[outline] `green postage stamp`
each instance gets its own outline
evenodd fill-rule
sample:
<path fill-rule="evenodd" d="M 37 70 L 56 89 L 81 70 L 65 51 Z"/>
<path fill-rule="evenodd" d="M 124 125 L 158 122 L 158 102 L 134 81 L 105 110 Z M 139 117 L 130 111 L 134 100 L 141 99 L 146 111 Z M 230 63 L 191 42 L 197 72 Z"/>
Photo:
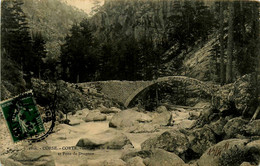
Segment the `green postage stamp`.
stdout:
<path fill-rule="evenodd" d="M 10 99 L 0 102 L 0 106 L 10 132 L 12 138 L 14 142 L 17 142 L 25 139 L 39 134 L 45 131 L 42 119 L 36 105 L 36 103 L 33 97 L 32 91 L 30 91 Z"/>

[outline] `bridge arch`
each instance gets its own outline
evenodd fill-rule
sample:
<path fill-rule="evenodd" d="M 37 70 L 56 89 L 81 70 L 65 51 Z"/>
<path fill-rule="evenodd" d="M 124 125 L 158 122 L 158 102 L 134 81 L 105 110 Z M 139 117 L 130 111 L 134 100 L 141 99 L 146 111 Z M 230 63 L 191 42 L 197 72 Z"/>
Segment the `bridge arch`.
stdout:
<path fill-rule="evenodd" d="M 187 83 L 195 86 L 206 93 L 212 96 L 213 97 L 215 96 L 214 91 L 216 90 L 214 85 L 210 85 L 209 83 L 204 82 L 197 79 L 192 78 L 184 76 L 169 76 L 165 77 L 161 77 L 156 80 L 151 81 L 143 86 L 142 86 L 137 89 L 132 93 L 131 94 L 124 103 L 124 106 L 127 107 L 128 107 L 132 100 L 137 96 L 144 90 L 153 85 L 161 82 L 176 81 L 182 82 L 183 83 Z"/>

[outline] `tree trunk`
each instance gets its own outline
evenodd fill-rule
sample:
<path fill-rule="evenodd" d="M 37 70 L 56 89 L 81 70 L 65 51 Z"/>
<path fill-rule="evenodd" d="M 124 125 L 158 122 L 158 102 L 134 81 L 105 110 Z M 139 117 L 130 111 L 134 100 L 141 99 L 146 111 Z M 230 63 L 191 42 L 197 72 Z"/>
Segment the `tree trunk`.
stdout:
<path fill-rule="evenodd" d="M 256 100 L 259 107 L 260 102 L 259 100 L 260 96 L 259 98 L 260 91 L 259 87 L 260 87 L 259 79 L 260 71 L 260 58 L 259 49 L 260 45 L 259 32 L 259 17 L 258 2 L 255 2 L 254 8 L 254 12 L 255 32 L 256 45 L 255 50 L 256 66 L 255 71 L 256 75 L 255 73 L 256 89 Z"/>
<path fill-rule="evenodd" d="M 224 20 L 223 5 L 223 1 L 220 1 L 220 35 L 219 39 L 220 43 L 220 82 L 222 86 L 225 82 L 225 73 L 224 66 L 225 68 L 224 61 Z"/>
<path fill-rule="evenodd" d="M 41 79 L 41 68 L 39 64 L 38 73 L 38 78 Z"/>
<path fill-rule="evenodd" d="M 234 2 L 230 1 L 229 4 L 229 21 L 228 25 L 229 23 L 228 36 L 228 41 L 227 45 L 228 43 L 227 50 L 227 62 L 226 79 L 226 83 L 231 83 L 233 78 L 232 71 L 233 54 L 233 44 L 234 26 L 233 24 L 234 20 Z"/>
<path fill-rule="evenodd" d="M 77 74 L 76 83 L 79 83 L 79 73 Z"/>
<path fill-rule="evenodd" d="M 254 21 L 253 25 L 254 24 L 253 28 L 255 32 L 254 36 L 255 38 L 255 52 L 254 50 L 256 60 L 255 63 L 255 84 L 256 88 L 255 92 L 256 110 L 251 120 L 252 121 L 256 119 L 260 111 L 260 99 L 259 95 L 260 91 L 259 87 L 260 85 L 259 81 L 260 67 L 260 58 L 259 49 L 260 45 L 259 36 L 259 17 L 258 2 L 257 2 L 253 5 Z"/>

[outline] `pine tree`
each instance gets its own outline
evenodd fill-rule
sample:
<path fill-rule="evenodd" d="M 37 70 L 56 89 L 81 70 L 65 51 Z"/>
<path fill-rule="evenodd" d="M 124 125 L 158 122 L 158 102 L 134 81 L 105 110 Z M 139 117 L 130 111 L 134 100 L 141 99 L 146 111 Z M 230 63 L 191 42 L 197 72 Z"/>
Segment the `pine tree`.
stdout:
<path fill-rule="evenodd" d="M 43 72 L 42 72 L 44 68 L 44 64 L 43 59 L 46 58 L 47 50 L 46 52 L 45 44 L 45 40 L 43 38 L 42 34 L 39 32 L 37 32 L 33 34 L 33 45 L 32 47 L 34 55 L 32 59 L 33 59 L 33 63 L 32 64 L 34 67 L 35 76 L 36 76 L 40 79 Z"/>
<path fill-rule="evenodd" d="M 21 5 L 22 7 L 23 3 L 21 0 L 4 0 L 1 7 L 2 11 L 1 16 L 2 16 L 1 29 L 2 34 L 1 38 L 2 42 L 2 48 L 6 50 L 6 52 L 10 55 L 12 59 L 20 65 L 20 69 L 26 73 L 26 74 L 30 73 L 31 69 L 29 59 L 31 58 L 32 52 L 32 43 L 28 25 L 25 14 L 22 10 Z"/>
<path fill-rule="evenodd" d="M 224 10 L 223 3 L 225 2 L 221 1 L 220 2 L 220 14 L 219 18 L 220 17 L 219 21 L 220 25 L 220 33 L 219 37 L 220 47 L 220 83 L 223 85 L 225 82 L 225 72 L 224 55 Z"/>
<path fill-rule="evenodd" d="M 234 38 L 233 40 L 234 30 L 234 2 L 230 1 L 229 4 L 229 15 L 228 38 L 227 55 L 227 61 L 226 78 L 226 83 L 231 83 L 233 78 L 232 72 L 233 64 L 232 66 L 233 62 L 233 46 Z"/>
<path fill-rule="evenodd" d="M 67 35 L 65 39 L 66 43 L 62 46 L 61 55 L 61 63 L 63 70 L 63 78 L 66 80 L 73 82 L 89 81 L 94 79 L 95 78 L 95 74 L 97 70 L 98 64 L 99 66 L 98 58 L 95 54 L 96 45 L 95 40 L 92 34 L 92 29 L 87 19 L 83 19 L 80 23 L 80 25 L 74 24 L 70 30 L 70 35 Z"/>

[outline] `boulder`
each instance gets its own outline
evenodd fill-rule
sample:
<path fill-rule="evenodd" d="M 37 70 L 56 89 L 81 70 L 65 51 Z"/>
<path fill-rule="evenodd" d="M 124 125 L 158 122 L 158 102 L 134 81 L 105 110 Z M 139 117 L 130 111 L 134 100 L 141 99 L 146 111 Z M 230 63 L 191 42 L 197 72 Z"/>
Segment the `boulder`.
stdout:
<path fill-rule="evenodd" d="M 225 140 L 220 142 L 217 144 L 212 146 L 206 150 L 200 158 L 197 163 L 198 166 L 217 166 L 240 165 L 247 156 L 248 149 L 245 144 L 249 141 L 246 139 L 228 139 L 230 140 Z"/>
<path fill-rule="evenodd" d="M 127 164 L 135 166 L 140 166 L 144 165 L 149 166 L 157 166 L 161 165 L 166 166 L 181 166 L 185 164 L 183 160 L 175 154 L 173 153 L 168 152 L 162 149 L 155 149 L 157 148 L 150 150 L 145 150 L 128 152 L 122 155 L 121 159 L 127 162 Z"/>
<path fill-rule="evenodd" d="M 126 166 L 126 163 L 120 159 L 110 159 L 106 160 L 91 160 L 87 161 L 87 162 L 86 166 Z"/>
<path fill-rule="evenodd" d="M 98 134 L 91 137 L 83 138 L 82 138 L 77 142 L 76 146 L 82 147 L 85 149 L 122 149 L 124 146 L 129 145 L 133 147 L 131 142 L 130 141 L 125 135 L 121 133 L 108 130 L 106 131 Z"/>
<path fill-rule="evenodd" d="M 147 166 L 143 163 L 143 159 L 141 157 L 137 156 L 135 157 L 134 157 L 128 160 L 127 165 L 128 166 Z"/>
<path fill-rule="evenodd" d="M 109 127 L 113 127 L 115 128 L 122 129 L 127 127 L 131 127 L 139 124 L 140 123 L 147 123 L 152 121 L 152 118 L 148 115 L 144 113 L 138 112 L 132 109 L 127 109 L 129 110 L 125 110 L 118 113 L 113 116 L 109 123 Z"/>
<path fill-rule="evenodd" d="M 84 119 L 85 122 L 98 121 L 105 121 L 106 120 L 106 116 L 100 113 L 101 112 L 94 111 L 89 113 L 88 113 L 86 117 Z"/>
<path fill-rule="evenodd" d="M 214 118 L 212 117 L 216 115 L 216 113 L 214 113 L 215 109 L 213 108 L 205 108 L 200 114 L 200 115 L 197 120 L 194 127 L 198 128 L 202 127 L 206 124 L 208 124 L 212 122 L 211 120 Z"/>
<path fill-rule="evenodd" d="M 100 112 L 104 114 L 117 113 L 121 111 L 120 109 L 115 107 L 107 108 L 103 106 L 104 107 L 101 107 L 97 108 L 101 111 Z"/>
<path fill-rule="evenodd" d="M 131 133 L 150 133 L 157 132 L 159 127 L 158 125 L 149 123 L 138 123 L 140 124 L 130 127 L 127 131 Z"/>
<path fill-rule="evenodd" d="M 210 123 L 209 126 L 209 127 L 217 136 L 221 136 L 221 138 L 224 134 L 223 128 L 227 122 L 228 121 L 224 118 L 220 118 L 218 121 Z"/>
<path fill-rule="evenodd" d="M 134 150 L 123 152 L 121 158 L 122 160 L 128 162 L 131 158 L 138 157 L 143 158 L 141 159 L 149 158 L 151 156 L 152 152 L 147 150 L 141 150 L 139 151 L 134 149 Z"/>
<path fill-rule="evenodd" d="M 177 124 L 176 125 L 178 129 L 188 129 L 192 127 L 196 121 L 194 120 L 186 120 L 188 119 L 184 120 L 186 119 L 183 120 Z M 175 127 L 175 122 L 174 125 Z"/>
<path fill-rule="evenodd" d="M 70 118 L 69 121 L 70 119 L 69 124 L 69 125 L 74 126 L 80 125 L 80 124 L 82 121 L 82 120 L 74 118 Z M 83 121 L 83 122 L 84 122 L 85 121 Z"/>
<path fill-rule="evenodd" d="M 55 166 L 55 162 L 53 157 L 51 151 L 47 150 L 21 150 L 23 151 L 16 152 L 14 153 L 6 159 L 5 160 L 1 160 L 1 163 L 4 165 L 28 165 L 43 166 L 41 165 L 48 166 Z"/>
<path fill-rule="evenodd" d="M 152 154 L 150 158 L 144 161 L 146 166 L 160 166 L 158 165 L 167 166 L 181 166 L 185 164 L 183 160 L 180 157 L 173 153 L 171 153 L 161 149 L 154 149 L 156 150 L 152 150 Z"/>
<path fill-rule="evenodd" d="M 86 149 L 99 149 L 103 144 L 98 142 L 94 142 L 94 141 L 88 138 L 82 138 L 77 142 L 76 146 L 83 147 Z"/>
<path fill-rule="evenodd" d="M 243 162 L 240 166 L 255 166 L 251 164 L 252 163 L 247 162 Z"/>
<path fill-rule="evenodd" d="M 256 163 L 260 163 L 260 139 L 253 141 L 247 144 L 246 146 L 249 150 L 249 155 L 251 159 L 251 161 Z"/>
<path fill-rule="evenodd" d="M 7 158 L 3 157 L 0 157 L 0 163 L 4 166 L 4 165 L 9 166 L 25 166 L 23 164 L 18 161 L 15 161 L 11 159 L 6 157 Z"/>
<path fill-rule="evenodd" d="M 160 109 L 160 112 L 159 113 L 155 113 L 152 120 L 152 123 L 155 124 L 164 125 L 162 126 L 172 125 L 172 114 L 166 110 L 164 109 Z M 165 106 L 160 106 L 163 107 Z M 161 112 L 162 111 L 164 112 Z"/>
<path fill-rule="evenodd" d="M 160 113 L 167 112 L 168 112 L 167 108 L 164 106 L 159 106 L 156 110 L 156 112 Z"/>
<path fill-rule="evenodd" d="M 225 125 L 223 129 L 225 133 L 225 139 L 234 138 L 239 134 L 242 135 L 244 135 L 245 131 L 245 126 L 248 122 L 248 121 L 241 118 L 242 117 L 236 117 L 238 118 L 234 118 L 228 121 Z"/>
<path fill-rule="evenodd" d="M 211 146 L 215 144 L 216 144 L 216 140 L 215 135 L 212 131 L 208 126 L 209 125 L 206 125 L 202 128 L 196 129 L 191 131 L 187 133 L 188 142 L 190 143 L 190 149 L 198 155 L 200 155 L 199 156 L 203 154 L 205 150 L 206 150 Z"/>
<path fill-rule="evenodd" d="M 173 130 L 171 131 L 167 131 L 156 137 L 147 139 L 147 140 L 142 143 L 141 146 L 142 150 L 150 150 L 156 148 L 164 149 L 165 150 L 170 152 L 174 152 L 176 155 L 181 156 L 183 155 L 190 145 L 189 146 L 189 142 L 187 138 L 184 134 L 177 130 Z"/>
<path fill-rule="evenodd" d="M 250 123 L 249 124 L 245 126 L 246 133 L 249 135 L 253 135 L 260 136 L 260 119 L 256 120 L 255 120 Z"/>

